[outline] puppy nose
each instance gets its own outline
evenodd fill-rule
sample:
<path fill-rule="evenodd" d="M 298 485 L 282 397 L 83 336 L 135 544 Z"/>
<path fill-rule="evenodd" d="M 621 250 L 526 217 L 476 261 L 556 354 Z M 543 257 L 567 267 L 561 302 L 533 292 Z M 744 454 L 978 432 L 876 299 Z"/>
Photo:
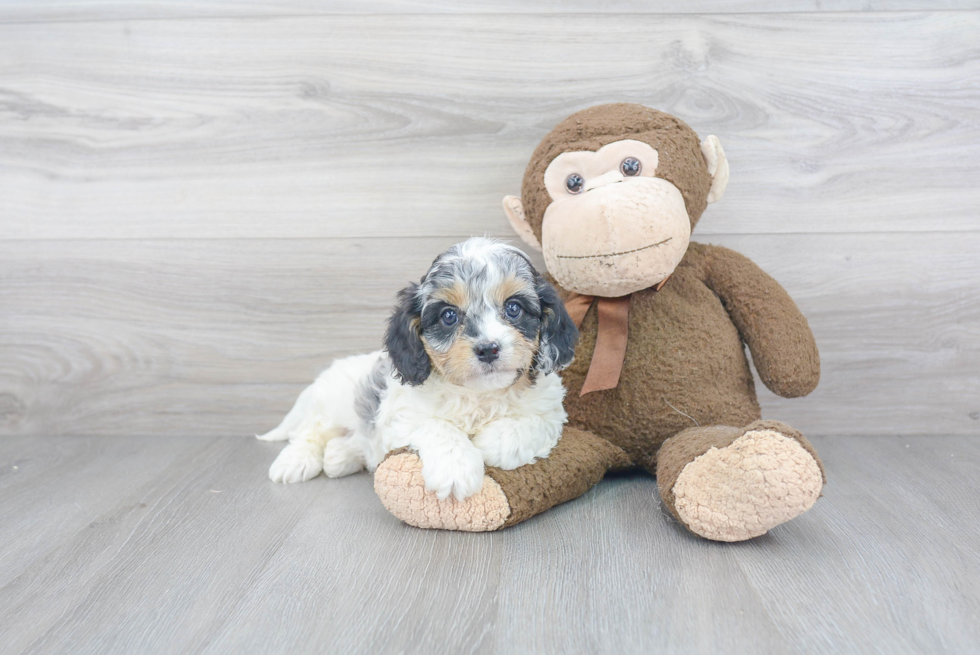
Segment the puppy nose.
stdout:
<path fill-rule="evenodd" d="M 498 343 L 494 342 L 478 344 L 474 347 L 474 351 L 477 357 L 481 362 L 490 363 L 498 358 L 500 347 Z"/>

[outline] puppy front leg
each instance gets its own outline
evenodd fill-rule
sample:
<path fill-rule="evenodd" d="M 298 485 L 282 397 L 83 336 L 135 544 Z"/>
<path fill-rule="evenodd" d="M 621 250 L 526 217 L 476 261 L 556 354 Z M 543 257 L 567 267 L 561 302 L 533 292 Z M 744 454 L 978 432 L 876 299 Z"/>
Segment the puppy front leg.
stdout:
<path fill-rule="evenodd" d="M 484 477 L 484 463 L 482 454 L 473 444 L 466 433 L 445 421 L 437 419 L 426 420 L 412 432 L 410 446 L 416 450 L 422 462 L 422 475 L 427 489 L 434 492 L 439 500 L 447 499 L 451 495 L 460 501 L 478 492 L 482 488 Z"/>
<path fill-rule="evenodd" d="M 561 422 L 548 421 L 536 416 L 527 416 L 519 418 L 501 418 L 489 424 L 473 438 L 473 444 L 481 451 L 485 464 L 505 470 L 511 470 L 548 456 L 561 437 L 563 427 Z"/>

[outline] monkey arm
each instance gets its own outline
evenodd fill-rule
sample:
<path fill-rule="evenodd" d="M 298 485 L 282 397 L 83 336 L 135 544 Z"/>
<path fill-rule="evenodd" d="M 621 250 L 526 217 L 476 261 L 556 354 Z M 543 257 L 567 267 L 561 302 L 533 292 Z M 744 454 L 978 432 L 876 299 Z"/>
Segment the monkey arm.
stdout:
<path fill-rule="evenodd" d="M 707 246 L 706 251 L 706 283 L 720 299 L 751 353 L 753 361 L 763 383 L 776 394 L 789 398 L 807 395 L 816 387 L 820 376 L 819 353 L 807 321 L 786 291 L 772 278 L 745 256 L 720 246 Z"/>

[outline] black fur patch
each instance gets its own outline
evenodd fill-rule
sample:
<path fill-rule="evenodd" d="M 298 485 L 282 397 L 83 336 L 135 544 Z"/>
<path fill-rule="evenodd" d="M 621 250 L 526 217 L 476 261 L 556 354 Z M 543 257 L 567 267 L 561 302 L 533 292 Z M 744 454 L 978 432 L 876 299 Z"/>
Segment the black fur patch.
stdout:
<path fill-rule="evenodd" d="M 386 390 L 390 376 L 392 364 L 388 357 L 382 356 L 377 361 L 368 376 L 360 381 L 355 392 L 355 411 L 360 419 L 369 426 L 374 426 L 383 393 Z"/>
<path fill-rule="evenodd" d="M 385 348 L 399 380 L 406 384 L 413 386 L 421 385 L 431 374 L 431 363 L 422 343 L 420 332 L 421 308 L 416 296 L 418 285 L 413 283 L 398 293 L 398 301 L 392 315 L 389 319 L 384 339 Z"/>
<path fill-rule="evenodd" d="M 535 279 L 535 287 L 541 302 L 541 320 L 540 343 L 533 365 L 536 371 L 546 375 L 552 372 L 559 371 L 568 366 L 574 358 L 575 346 L 579 337 L 579 333 L 552 285 L 539 275 Z"/>
<path fill-rule="evenodd" d="M 454 340 L 456 334 L 460 327 L 465 324 L 465 314 L 462 309 L 441 301 L 428 304 L 422 309 L 420 330 L 424 334 L 430 346 L 438 351 L 449 347 Z M 458 322 L 451 326 L 446 326 L 441 319 L 441 314 L 447 309 L 452 309 L 457 312 Z"/>
<path fill-rule="evenodd" d="M 504 308 L 500 316 L 503 321 L 509 323 L 522 334 L 525 339 L 532 342 L 539 336 L 541 327 L 541 315 L 537 297 L 533 302 L 523 296 L 519 295 L 510 298 L 504 304 Z M 521 314 L 515 319 L 508 317 L 505 312 L 506 305 L 510 302 L 516 302 L 521 306 L 522 310 Z"/>

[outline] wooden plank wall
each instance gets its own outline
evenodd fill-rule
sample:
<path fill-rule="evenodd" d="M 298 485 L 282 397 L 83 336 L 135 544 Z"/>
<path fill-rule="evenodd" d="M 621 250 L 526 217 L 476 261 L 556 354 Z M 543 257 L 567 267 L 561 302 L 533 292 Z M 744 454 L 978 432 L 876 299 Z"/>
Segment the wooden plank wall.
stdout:
<path fill-rule="evenodd" d="M 743 251 L 781 281 L 808 315 L 824 356 L 823 381 L 811 397 L 786 402 L 761 389 L 764 411 L 811 434 L 979 434 L 980 419 L 980 1 L 696 0 L 688 3 L 404 0 L 116 2 L 0 2 L 0 435 L 246 435 L 272 428 L 301 388 L 335 356 L 376 348 L 393 294 L 445 247 L 471 234 L 510 235 L 499 198 L 518 191 L 525 161 L 548 128 L 575 110 L 610 101 L 641 102 L 678 114 L 703 135 L 718 134 L 730 159 L 733 175 L 727 196 L 707 211 L 694 237 Z"/>

